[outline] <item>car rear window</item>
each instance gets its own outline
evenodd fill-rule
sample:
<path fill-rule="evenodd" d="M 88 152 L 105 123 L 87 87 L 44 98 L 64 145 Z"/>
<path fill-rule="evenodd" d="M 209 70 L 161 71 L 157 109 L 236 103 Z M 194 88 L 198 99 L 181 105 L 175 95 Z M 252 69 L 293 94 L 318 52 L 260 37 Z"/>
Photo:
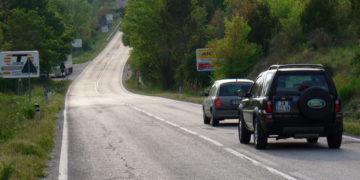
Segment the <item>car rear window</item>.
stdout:
<path fill-rule="evenodd" d="M 238 92 L 236 91 L 241 90 L 245 92 L 245 93 L 248 92 L 251 87 L 252 83 L 227 83 L 222 85 L 221 84 L 220 89 L 219 96 L 238 96 Z"/>
<path fill-rule="evenodd" d="M 276 87 L 276 94 L 299 94 L 306 89 L 312 87 L 319 87 L 329 91 L 329 89 L 325 76 L 322 74 L 280 74 L 278 77 Z"/>

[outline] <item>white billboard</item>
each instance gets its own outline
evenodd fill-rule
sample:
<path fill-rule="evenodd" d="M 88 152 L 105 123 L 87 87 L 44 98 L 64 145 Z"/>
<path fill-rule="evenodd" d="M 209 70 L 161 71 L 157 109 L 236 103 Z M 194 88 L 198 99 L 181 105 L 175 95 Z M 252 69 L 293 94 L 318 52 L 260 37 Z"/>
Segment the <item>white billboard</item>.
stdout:
<path fill-rule="evenodd" d="M 217 59 L 215 54 L 215 50 L 210 48 L 198 48 L 200 49 L 196 49 L 197 71 L 213 71 L 214 69 L 214 64 L 213 64 Z"/>
<path fill-rule="evenodd" d="M 40 73 L 39 55 L 39 51 L 8 51 L 6 52 L 0 52 L 0 77 L 3 78 L 25 78 L 30 77 L 32 78 L 39 77 Z"/>
<path fill-rule="evenodd" d="M 72 43 L 72 47 L 77 48 L 81 48 L 82 46 L 82 39 L 75 39 Z"/>
<path fill-rule="evenodd" d="M 106 22 L 109 24 L 113 23 L 113 14 L 106 14 Z"/>

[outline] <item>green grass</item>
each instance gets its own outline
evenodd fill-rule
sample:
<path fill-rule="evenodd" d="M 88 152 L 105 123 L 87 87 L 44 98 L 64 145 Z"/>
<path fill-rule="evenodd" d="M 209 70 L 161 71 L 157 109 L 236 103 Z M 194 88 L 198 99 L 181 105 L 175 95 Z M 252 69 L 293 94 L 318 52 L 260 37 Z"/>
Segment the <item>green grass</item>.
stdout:
<path fill-rule="evenodd" d="M 133 92 L 136 93 L 146 95 L 163 97 L 167 98 L 172 99 L 190 102 L 197 103 L 201 104 L 204 98 L 199 96 L 200 92 L 200 91 L 185 92 L 181 93 L 173 91 L 164 91 L 159 89 L 146 87 L 138 86 L 136 81 L 135 79 L 131 79 L 125 82 L 125 86 L 128 90 Z"/>
<path fill-rule="evenodd" d="M 0 106 L 2 107 L 0 110 L 0 180 L 5 179 L 37 179 L 40 177 L 45 177 L 44 170 L 46 168 L 46 164 L 50 158 L 49 154 L 52 150 L 54 146 L 54 140 L 56 128 L 57 115 L 63 107 L 65 94 L 70 81 L 45 82 L 34 85 L 32 102 L 29 104 L 27 96 L 16 96 L 13 94 L 0 94 Z M 48 104 L 44 103 L 43 88 L 44 86 L 52 89 L 55 94 L 51 96 Z M 40 104 L 41 115 L 41 119 L 35 119 L 34 103 Z"/>
<path fill-rule="evenodd" d="M 99 32 L 98 36 L 95 41 L 91 48 L 92 49 L 87 51 L 79 50 L 77 53 L 76 49 L 74 53 L 73 63 L 76 64 L 84 63 L 89 61 L 95 58 L 106 46 L 108 42 L 107 39 L 110 35 L 114 35 L 116 33 L 112 34 L 111 33 L 116 30 L 116 26 L 120 21 L 118 22 L 113 24 L 113 25 L 109 30 L 109 32 L 105 33 L 103 33 Z"/>

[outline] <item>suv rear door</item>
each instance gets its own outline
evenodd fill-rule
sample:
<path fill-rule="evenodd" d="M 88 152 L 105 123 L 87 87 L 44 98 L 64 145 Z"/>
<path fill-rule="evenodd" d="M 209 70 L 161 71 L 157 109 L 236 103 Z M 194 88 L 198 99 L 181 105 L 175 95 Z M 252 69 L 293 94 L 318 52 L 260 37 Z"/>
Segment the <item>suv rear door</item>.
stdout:
<path fill-rule="evenodd" d="M 331 82 L 326 75 L 324 71 L 293 71 L 289 72 L 285 71 L 278 71 L 274 79 L 273 85 L 271 89 L 270 96 L 272 100 L 273 104 L 274 114 L 274 121 L 277 122 L 296 123 L 308 121 L 309 123 L 309 120 L 303 117 L 300 112 L 299 107 L 299 98 L 304 91 L 309 88 L 314 87 L 318 87 L 323 89 L 327 91 L 334 97 L 335 93 L 333 90 Z"/>

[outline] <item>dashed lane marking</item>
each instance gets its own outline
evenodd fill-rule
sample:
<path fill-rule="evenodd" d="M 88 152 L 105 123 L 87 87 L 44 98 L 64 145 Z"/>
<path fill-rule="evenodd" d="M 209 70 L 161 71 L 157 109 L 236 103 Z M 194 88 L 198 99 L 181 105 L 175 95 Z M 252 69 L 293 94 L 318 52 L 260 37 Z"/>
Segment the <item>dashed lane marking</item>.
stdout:
<path fill-rule="evenodd" d="M 244 159 L 248 161 L 256 166 L 266 169 L 268 171 L 273 174 L 278 175 L 288 180 L 296 180 L 296 178 L 290 175 L 284 173 L 276 169 L 266 165 L 246 155 L 227 147 L 224 147 L 224 150 L 242 159 Z M 187 129 L 169 121 L 164 120 L 164 119 L 145 111 L 137 107 L 131 107 L 134 109 L 145 114 L 150 117 L 152 117 L 158 120 L 166 123 L 174 127 L 176 127 L 186 132 L 196 136 L 213 144 L 219 147 L 223 147 L 224 145 L 212 139 L 202 135 L 198 134 L 198 133 Z"/>
<path fill-rule="evenodd" d="M 269 171 L 270 173 L 275 174 L 281 176 L 286 179 L 289 180 L 296 180 L 296 178 L 282 172 L 274 168 L 270 167 L 251 158 L 230 148 L 224 148 L 226 151 L 240 158 L 247 160 L 256 166 L 261 167 Z"/>

